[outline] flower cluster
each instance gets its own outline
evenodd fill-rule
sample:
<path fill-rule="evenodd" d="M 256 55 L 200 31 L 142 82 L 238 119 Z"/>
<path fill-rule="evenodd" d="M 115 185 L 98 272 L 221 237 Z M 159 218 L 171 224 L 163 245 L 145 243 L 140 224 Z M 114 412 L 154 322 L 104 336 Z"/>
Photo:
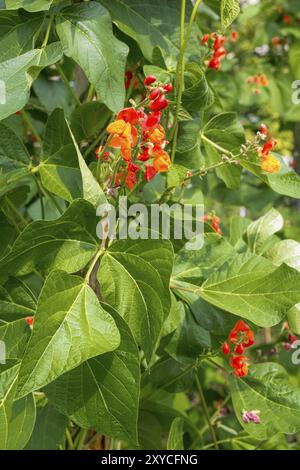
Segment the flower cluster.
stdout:
<path fill-rule="evenodd" d="M 261 92 L 261 88 L 267 87 L 269 85 L 269 81 L 266 75 L 264 74 L 257 74 L 259 75 L 254 75 L 247 78 L 246 83 L 249 84 L 254 85 L 253 92 L 255 95 L 259 95 Z"/>
<path fill-rule="evenodd" d="M 231 353 L 230 360 L 230 364 L 234 371 L 234 374 L 238 377 L 242 377 L 248 375 L 248 367 L 247 358 L 244 354 L 245 349 L 253 345 L 254 343 L 254 333 L 250 328 L 243 320 L 239 320 L 231 331 L 229 335 L 229 344 L 226 340 L 222 346 L 222 350 L 223 354 L 228 355 Z M 233 352 L 231 352 L 231 345 L 234 347 Z"/>
<path fill-rule="evenodd" d="M 167 172 L 171 163 L 171 159 L 165 148 L 168 143 L 164 127 L 160 123 L 162 116 L 162 111 L 168 107 L 169 102 L 165 95 L 173 90 L 173 86 L 169 83 L 164 85 L 157 81 L 155 76 L 150 75 L 145 78 L 144 83 L 147 90 L 147 94 L 144 100 L 138 105 L 122 109 L 118 114 L 115 120 L 108 125 L 106 129 L 109 135 L 105 145 L 99 147 L 96 151 L 96 157 L 101 159 L 102 161 L 113 162 L 118 165 L 115 177 L 110 179 L 110 187 L 117 187 L 124 184 L 129 190 L 133 189 L 139 181 L 151 181 L 157 173 Z M 115 149 L 119 152 L 115 154 L 109 149 Z M 122 156 L 116 163 L 118 153 Z M 144 110 L 147 106 L 149 109 L 148 113 Z"/>
<path fill-rule="evenodd" d="M 208 68 L 214 69 L 215 70 L 219 70 L 221 66 L 222 59 L 226 56 L 227 52 L 223 45 L 226 39 L 226 36 L 220 36 L 214 32 L 209 34 L 205 34 L 202 39 L 202 45 L 206 45 L 212 49 L 212 56 L 207 64 Z"/>
<path fill-rule="evenodd" d="M 213 213 L 204 215 L 203 220 L 205 222 L 211 223 L 210 224 L 214 231 L 215 232 L 220 236 L 222 236 L 222 232 L 220 227 L 220 223 L 221 221 L 219 217 L 214 214 L 216 213 L 212 212 Z"/>
<path fill-rule="evenodd" d="M 260 410 L 256 410 L 248 411 L 243 410 L 242 417 L 244 423 L 248 424 L 251 422 L 256 423 L 254 424 L 259 424 L 261 423 L 260 414 Z"/>
<path fill-rule="evenodd" d="M 277 144 L 277 142 L 272 136 L 268 136 L 268 131 L 266 126 L 263 123 L 260 128 L 259 136 L 263 140 L 267 139 L 263 146 L 264 147 L 258 147 L 257 149 L 261 162 L 261 169 L 266 172 L 271 173 L 276 173 L 280 171 L 281 165 L 277 158 L 269 154 L 273 151 Z"/>

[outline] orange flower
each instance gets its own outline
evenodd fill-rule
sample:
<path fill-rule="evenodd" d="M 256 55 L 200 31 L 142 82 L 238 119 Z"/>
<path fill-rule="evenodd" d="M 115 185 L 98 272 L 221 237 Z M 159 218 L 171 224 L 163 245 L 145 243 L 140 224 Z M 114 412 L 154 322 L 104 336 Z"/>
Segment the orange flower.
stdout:
<path fill-rule="evenodd" d="M 171 161 L 170 157 L 166 151 L 162 150 L 161 150 L 159 154 L 154 158 L 153 162 L 153 166 L 157 172 L 164 172 L 168 171 L 169 167 L 170 167 Z"/>
<path fill-rule="evenodd" d="M 244 356 L 236 356 L 232 355 L 230 359 L 230 364 L 234 371 L 234 374 L 238 377 L 243 377 L 247 375 L 249 370 L 247 362 L 247 358 Z"/>
<path fill-rule="evenodd" d="M 153 129 L 150 130 L 145 133 L 145 138 L 146 136 L 149 140 L 151 142 L 155 144 L 160 144 L 164 142 L 165 138 L 166 137 L 164 128 L 159 124 L 158 125 L 158 126 Z"/>
<path fill-rule="evenodd" d="M 123 157 L 125 161 L 131 161 L 131 148 L 135 146 L 137 142 L 138 134 L 136 128 L 129 123 L 122 119 L 118 119 L 107 126 L 107 130 L 112 136 L 108 145 L 113 148 L 120 148 Z"/>
<path fill-rule="evenodd" d="M 262 171 L 264 171 L 270 173 L 276 173 L 280 171 L 281 165 L 279 161 L 278 161 L 276 157 L 269 155 L 262 160 L 261 167 Z"/>

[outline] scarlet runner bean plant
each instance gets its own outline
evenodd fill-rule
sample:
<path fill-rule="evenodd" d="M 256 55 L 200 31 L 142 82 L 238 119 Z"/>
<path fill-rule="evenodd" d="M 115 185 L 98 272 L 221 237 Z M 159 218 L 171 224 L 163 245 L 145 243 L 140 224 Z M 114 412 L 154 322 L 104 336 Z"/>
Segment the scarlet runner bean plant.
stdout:
<path fill-rule="evenodd" d="M 0 212 L 1 235 L 0 258 L 0 449 L 123 450 L 300 449 L 300 358 L 298 339 L 300 332 L 300 234 L 299 121 L 299 35 L 300 11 L 298 2 L 274 0 L 255 2 L 232 0 L 109 0 L 67 2 L 42 0 L 34 2 L 0 0 Z M 202 248 L 190 249 L 189 239 L 171 234 L 176 217 L 171 218 L 170 238 L 158 230 L 153 237 L 137 230 L 134 238 L 111 237 L 108 219 L 98 208 L 115 209 L 118 235 L 121 230 L 120 200 L 126 196 L 129 210 L 137 204 L 147 208 L 160 204 L 171 213 L 172 205 L 204 205 Z M 106 236 L 99 239 L 99 225 Z"/>

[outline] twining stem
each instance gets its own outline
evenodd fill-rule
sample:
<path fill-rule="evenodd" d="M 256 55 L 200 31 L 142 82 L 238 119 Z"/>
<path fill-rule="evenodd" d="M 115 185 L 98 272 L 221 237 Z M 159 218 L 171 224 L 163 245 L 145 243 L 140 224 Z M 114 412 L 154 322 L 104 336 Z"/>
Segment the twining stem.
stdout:
<path fill-rule="evenodd" d="M 184 57 L 185 51 L 188 44 L 198 9 L 201 0 L 196 0 L 188 24 L 186 33 L 184 32 L 185 26 L 186 0 L 182 0 L 181 5 L 180 32 L 180 49 L 176 73 L 176 78 L 175 82 L 177 95 L 176 98 L 176 106 L 173 129 L 173 137 L 171 158 L 173 162 L 174 161 L 177 143 L 178 129 L 178 123 L 183 91 L 184 89 L 184 68 L 185 70 Z"/>
<path fill-rule="evenodd" d="M 230 157 L 234 157 L 233 153 L 224 148 L 220 146 L 216 143 L 212 141 L 203 134 L 201 134 L 201 139 L 207 142 L 213 146 L 218 150 L 224 154 L 230 156 Z"/>
<path fill-rule="evenodd" d="M 91 84 L 90 84 L 87 97 L 86 102 L 88 102 L 92 101 L 93 97 L 94 97 L 95 89 L 93 85 Z"/>
<path fill-rule="evenodd" d="M 195 381 L 197 388 L 201 401 L 204 413 L 209 427 L 213 442 L 216 450 L 219 450 L 217 439 L 214 428 L 211 422 L 209 413 L 207 405 L 204 394 L 202 388 L 202 387 L 197 374 L 195 374 Z"/>
<path fill-rule="evenodd" d="M 70 449 L 73 450 L 74 450 L 74 443 L 70 432 L 68 428 L 67 427 L 65 432 L 66 434 L 66 438 Z"/>
<path fill-rule="evenodd" d="M 42 144 L 42 142 L 41 138 L 38 133 L 29 116 L 27 112 L 23 109 L 22 111 L 21 109 L 21 114 L 27 126 L 31 131 L 32 133 L 36 138 L 39 143 Z"/>
<path fill-rule="evenodd" d="M 104 253 L 104 249 L 101 247 L 96 254 L 91 263 L 86 274 L 85 278 L 85 282 L 88 283 L 89 283 L 90 277 L 99 259 L 102 255 Z"/>
<path fill-rule="evenodd" d="M 55 64 L 56 68 L 61 78 L 67 87 L 70 93 L 74 99 L 76 101 L 77 105 L 81 105 L 80 99 L 79 98 L 72 87 L 62 68 L 59 64 Z"/>
<path fill-rule="evenodd" d="M 38 177 L 36 176 L 35 180 L 39 196 L 41 209 L 41 216 L 44 221 L 45 218 L 45 208 L 44 204 L 42 188 L 41 187 Z"/>
<path fill-rule="evenodd" d="M 47 29 L 45 35 L 42 45 L 42 48 L 46 47 L 46 46 L 48 42 L 52 26 L 54 18 L 54 15 L 51 15 L 50 18 Z"/>
<path fill-rule="evenodd" d="M 9 198 L 5 196 L 5 201 L 11 210 L 20 221 L 21 221 L 22 225 L 26 226 L 28 224 L 26 220 L 18 210 L 13 203 Z"/>

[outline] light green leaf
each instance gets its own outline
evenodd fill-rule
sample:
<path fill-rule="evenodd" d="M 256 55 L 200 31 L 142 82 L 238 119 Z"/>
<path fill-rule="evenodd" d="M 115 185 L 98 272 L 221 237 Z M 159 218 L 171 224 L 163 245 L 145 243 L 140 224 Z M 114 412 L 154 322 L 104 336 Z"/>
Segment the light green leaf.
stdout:
<path fill-rule="evenodd" d="M 206 301 L 222 309 L 249 320 L 258 325 L 264 327 L 276 325 L 282 320 L 290 308 L 294 306 L 300 299 L 300 273 L 284 264 L 277 268 L 264 258 L 258 256 L 244 255 L 238 255 L 234 261 L 227 263 L 209 278 L 201 287 L 197 292 Z"/>
<path fill-rule="evenodd" d="M 36 36 L 40 29 L 44 18 L 43 15 L 30 15 L 27 13 L 20 11 L 6 11 L 0 10 L 0 62 L 16 57 L 34 48 Z"/>
<path fill-rule="evenodd" d="M 113 350 L 118 347 L 120 340 L 119 332 L 113 319 L 100 305 L 95 293 L 80 277 L 70 275 L 61 271 L 57 271 L 50 274 L 45 283 L 38 301 L 33 331 L 20 367 L 18 383 L 18 396 L 21 397 L 48 384 L 63 374 L 73 369 L 88 359 Z"/>
<path fill-rule="evenodd" d="M 36 221 L 27 226 L 14 243 L 12 250 L 7 256 L 0 261 L 0 277 L 6 277 L 10 274 L 18 275 L 30 273 L 35 269 L 62 269 L 69 272 L 76 272 L 83 268 L 95 254 L 97 250 L 98 241 L 96 238 L 96 225 L 97 221 L 94 208 L 86 201 L 79 200 L 74 202 L 62 216 L 61 218 L 53 221 Z"/>
<path fill-rule="evenodd" d="M 63 45 L 64 53 L 68 56 L 73 58 L 81 67 L 89 80 L 94 86 L 99 97 L 104 104 L 114 112 L 118 112 L 123 106 L 125 98 L 124 76 L 126 59 L 128 52 L 128 47 L 114 37 L 112 30 L 111 19 L 107 10 L 96 2 L 89 2 L 87 3 L 74 5 L 61 11 L 57 19 L 57 32 Z"/>
<path fill-rule="evenodd" d="M 184 423 L 183 419 L 178 417 L 174 419 L 171 425 L 171 426 L 168 438 L 167 446 L 167 450 L 184 450 L 183 437 L 183 433 Z"/>
<path fill-rule="evenodd" d="M 287 318 L 289 326 L 292 332 L 299 335 L 300 333 L 300 302 L 290 309 L 287 315 Z"/>
<path fill-rule="evenodd" d="M 230 26 L 232 22 L 236 19 L 240 12 L 239 0 L 221 0 L 221 23 L 223 28 L 226 28 Z"/>
<path fill-rule="evenodd" d="M 38 74 L 41 69 L 58 61 L 62 55 L 62 51 L 60 43 L 53 43 L 43 49 L 34 49 L 19 56 L 9 60 L 0 63 L 0 73 L 2 84 L 3 104 L 1 101 L 0 110 L 0 119 L 3 119 L 21 109 L 25 106 L 29 98 L 30 88 L 34 79 L 37 78 Z"/>
<path fill-rule="evenodd" d="M 292 72 L 295 79 L 299 79 L 300 73 L 300 41 L 298 41 L 293 43 L 289 49 L 289 61 Z"/>
<path fill-rule="evenodd" d="M 37 413 L 35 425 L 30 439 L 26 446 L 26 450 L 57 450 L 59 445 L 63 438 L 68 421 L 66 417 L 56 411 L 54 407 L 50 404 L 46 404 L 46 405 L 37 409 Z"/>
<path fill-rule="evenodd" d="M 280 265 L 284 263 L 300 272 L 300 243 L 293 240 L 286 239 L 288 240 L 282 240 L 277 243 L 272 247 L 268 251 L 265 256 L 272 261 L 275 265 Z"/>
<path fill-rule="evenodd" d="M 200 119 L 196 118 L 196 119 L 185 121 L 179 122 L 179 127 L 175 159 L 175 162 L 180 165 L 190 169 L 199 169 L 200 166 L 201 156 L 199 138 L 201 123 Z"/>
<path fill-rule="evenodd" d="M 102 294 L 105 301 L 114 307 L 129 325 L 137 342 L 143 349 L 148 361 L 156 349 L 164 321 L 170 311 L 170 304 L 169 281 L 172 268 L 173 256 L 172 246 L 169 241 L 149 240 L 128 240 L 115 242 L 102 258 L 98 275 Z"/>
<path fill-rule="evenodd" d="M 35 12 L 40 11 L 49 10 L 50 7 L 53 0 L 5 0 L 5 4 L 7 9 L 12 10 L 14 10 L 22 8 L 28 11 L 29 12 Z"/>
<path fill-rule="evenodd" d="M 75 369 L 62 376 L 47 387 L 45 391 L 51 402 L 58 410 L 71 417 L 80 426 L 87 429 L 91 428 L 117 439 L 124 439 L 132 443 L 137 444 L 137 423 L 139 403 L 140 381 L 140 375 L 139 352 L 129 328 L 119 314 L 103 303 L 104 308 L 112 315 L 120 332 L 121 340 L 119 347 L 112 352 L 93 358 L 85 362 Z"/>
<path fill-rule="evenodd" d="M 101 188 L 87 166 L 81 154 L 68 124 L 65 119 L 63 110 L 57 108 L 50 116 L 47 123 L 41 163 L 39 169 L 43 185 L 50 191 L 66 200 L 70 202 L 78 198 L 83 198 L 96 206 L 106 201 L 105 197 Z"/>
<path fill-rule="evenodd" d="M 279 212 L 275 209 L 271 209 L 269 212 L 262 216 L 258 219 L 250 224 L 247 228 L 245 237 L 251 251 L 252 252 L 258 254 L 262 254 L 267 248 L 266 244 L 271 236 L 282 229 L 284 223 L 283 218 Z"/>
<path fill-rule="evenodd" d="M 233 403 L 236 415 L 240 423 L 248 433 L 262 440 L 279 433 L 293 434 L 300 431 L 300 393 L 299 389 L 291 386 L 289 382 L 288 375 L 283 367 L 275 363 L 265 363 L 261 364 L 251 365 L 249 375 L 244 378 L 240 378 L 232 377 L 230 384 Z M 261 424 L 249 423 L 247 424 L 243 422 L 242 416 L 243 410 L 248 411 L 252 411 L 256 410 L 260 412 Z"/>

